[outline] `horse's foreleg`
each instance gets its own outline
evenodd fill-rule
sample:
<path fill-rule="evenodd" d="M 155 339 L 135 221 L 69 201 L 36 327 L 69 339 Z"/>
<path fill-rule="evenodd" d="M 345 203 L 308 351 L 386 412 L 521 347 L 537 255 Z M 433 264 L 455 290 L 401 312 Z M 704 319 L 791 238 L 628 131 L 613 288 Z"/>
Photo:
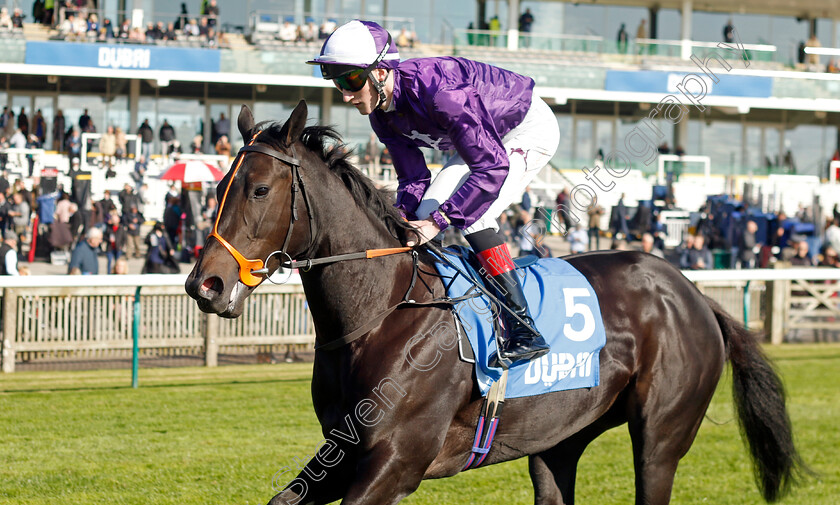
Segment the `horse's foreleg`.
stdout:
<path fill-rule="evenodd" d="M 424 453 L 422 440 L 415 444 L 405 440 L 398 446 L 389 442 L 379 444 L 359 461 L 354 480 L 341 504 L 346 505 L 391 505 L 397 503 L 417 489 L 421 482 L 424 474 L 434 457 Z"/>
<path fill-rule="evenodd" d="M 290 478 L 294 474 L 290 467 L 284 467 L 272 478 L 272 488 L 281 491 L 270 500 L 269 505 L 317 505 L 330 503 L 342 498 L 351 482 L 354 471 L 354 458 L 336 445 L 325 444 L 305 466 L 295 478 Z"/>

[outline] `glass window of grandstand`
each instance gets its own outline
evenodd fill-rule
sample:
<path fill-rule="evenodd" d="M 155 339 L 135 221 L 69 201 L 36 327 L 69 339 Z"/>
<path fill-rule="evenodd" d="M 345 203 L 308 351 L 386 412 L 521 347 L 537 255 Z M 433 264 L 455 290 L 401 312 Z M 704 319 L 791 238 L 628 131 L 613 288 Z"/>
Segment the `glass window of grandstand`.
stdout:
<path fill-rule="evenodd" d="M 107 126 L 112 126 L 115 128 L 120 128 L 126 133 L 135 133 L 132 131 L 140 125 L 130 125 L 130 110 L 129 105 L 130 85 L 130 81 L 126 79 L 108 79 L 108 91 L 106 101 L 106 116 Z"/>
<path fill-rule="evenodd" d="M 284 122 L 290 115 L 296 104 L 292 103 L 261 101 L 257 101 L 254 105 L 253 113 L 256 121 L 259 122 L 268 120 L 274 122 Z M 307 103 L 310 119 L 313 115 L 312 104 Z M 236 114 L 240 111 L 236 108 Z"/>
<path fill-rule="evenodd" d="M 726 175 L 738 173 L 742 155 L 741 148 L 742 126 L 741 122 L 725 121 L 710 121 L 703 123 L 702 136 L 703 154 L 709 156 L 710 160 L 712 173 Z"/>
<path fill-rule="evenodd" d="M 780 165 L 784 153 L 781 149 L 781 130 L 779 126 L 775 125 L 773 126 L 768 126 L 764 128 L 764 144 L 761 161 L 762 173 L 769 173 L 775 171 Z"/>
<path fill-rule="evenodd" d="M 626 154 L 628 150 L 625 143 L 629 142 L 637 148 L 642 149 L 637 136 L 641 133 L 650 145 L 650 148 L 673 153 L 675 145 L 673 141 L 674 135 L 674 125 L 668 120 L 649 120 L 650 108 L 647 103 L 641 108 L 630 117 L 622 117 L 616 124 L 616 150 Z M 639 158 L 630 156 L 632 169 L 640 170 L 647 175 L 653 174 L 659 169 L 656 161 L 647 165 Z M 605 156 L 610 154 L 605 148 Z M 691 170 L 687 169 L 683 172 Z"/>
<path fill-rule="evenodd" d="M 575 135 L 575 141 L 572 146 L 574 167 L 591 166 L 601 153 L 605 158 L 614 148 L 613 143 L 616 119 L 610 118 L 603 119 L 592 117 L 579 117 L 574 117 Z"/>
<path fill-rule="evenodd" d="M 348 149 L 356 155 L 363 153 L 372 132 L 368 117 L 359 114 L 355 107 L 333 104 L 331 111 L 331 118 Z M 427 153 L 426 153 L 429 160 L 431 161 Z"/>
<path fill-rule="evenodd" d="M 574 121 L 575 134 L 572 148 L 573 152 L 573 164 L 574 168 L 579 168 L 583 166 L 588 166 L 594 159 L 595 154 L 597 150 L 594 139 L 594 122 L 590 119 L 582 119 L 576 117 Z"/>
<path fill-rule="evenodd" d="M 157 120 L 153 126 L 154 137 L 158 143 L 156 152 L 167 158 L 174 151 L 179 149 L 183 152 L 188 149 L 196 135 L 202 132 L 202 117 L 196 112 L 202 110 L 199 100 L 167 98 L 158 98 Z M 170 144 L 167 153 L 161 151 L 166 147 L 160 145 L 160 130 L 165 121 L 174 129 L 176 144 Z"/>
<path fill-rule="evenodd" d="M 685 141 L 685 145 L 681 147 L 685 150 L 685 154 L 693 156 L 700 155 L 703 153 L 702 132 L 703 121 L 695 119 L 684 119 L 687 123 L 687 129 Z"/>
<path fill-rule="evenodd" d="M 613 145 L 614 135 L 616 131 L 616 120 L 609 118 L 595 121 L 595 155 L 594 159 L 600 156 L 605 157 L 617 147 Z"/>
<path fill-rule="evenodd" d="M 112 125 L 115 129 L 120 128 L 127 133 L 133 133 L 133 129 L 130 123 L 130 114 L 127 96 L 112 96 L 106 103 L 106 117 L 105 128 Z"/>
<path fill-rule="evenodd" d="M 72 126 L 79 130 L 79 121 L 86 111 L 91 120 L 92 125 L 88 128 L 101 133 L 106 123 L 106 107 L 105 102 L 100 96 L 88 95 L 77 95 L 61 94 L 58 98 L 58 109 L 62 111 L 65 118 L 66 127 L 68 131 Z"/>
<path fill-rule="evenodd" d="M 203 131 L 203 137 L 205 140 L 205 153 L 216 154 L 215 146 L 222 135 L 226 136 L 231 146 L 231 153 L 236 153 L 241 146 L 245 145 L 237 125 L 238 115 L 241 107 L 241 103 L 236 105 L 227 102 L 219 103 L 210 102 L 209 105 L 209 122 L 202 124 L 203 128 L 199 128 L 199 131 Z M 255 117 L 255 121 L 261 121 Z M 224 120 L 221 119 L 224 114 Z"/>
<path fill-rule="evenodd" d="M 743 157 L 741 170 L 737 173 L 758 173 L 761 163 L 761 134 L 762 128 L 758 126 L 745 125 L 745 147 L 742 151 L 742 157 Z"/>
<path fill-rule="evenodd" d="M 571 139 L 571 133 L 573 126 L 572 116 L 566 114 L 556 115 L 560 133 L 560 139 L 565 139 L 560 142 L 552 162 L 555 167 L 562 169 L 572 168 L 574 165 L 571 164 L 572 154 L 572 147 L 571 142 L 567 139 Z"/>
<path fill-rule="evenodd" d="M 828 164 L 836 148 L 837 136 L 837 127 L 830 126 L 802 124 L 785 132 L 783 165 L 791 173 L 803 175 L 813 175 L 825 178 L 828 174 Z"/>
<path fill-rule="evenodd" d="M 23 108 L 30 124 L 32 124 L 37 110 L 41 110 L 43 116 L 47 124 L 50 125 L 53 117 L 53 97 L 45 95 L 13 94 L 6 99 L 2 101 L 4 106 L 9 106 L 15 115 L 14 125 Z M 48 148 L 51 144 L 49 125 L 43 133 L 47 135 L 44 146 Z M 6 97 L 5 93 L 1 96 Z M 35 133 L 34 131 L 29 133 Z"/>
<path fill-rule="evenodd" d="M 746 142 L 744 146 L 744 159 L 742 173 L 762 174 L 777 173 L 791 173 L 784 163 L 785 153 L 780 144 L 780 126 L 771 124 L 753 125 L 747 124 L 746 129 Z"/>

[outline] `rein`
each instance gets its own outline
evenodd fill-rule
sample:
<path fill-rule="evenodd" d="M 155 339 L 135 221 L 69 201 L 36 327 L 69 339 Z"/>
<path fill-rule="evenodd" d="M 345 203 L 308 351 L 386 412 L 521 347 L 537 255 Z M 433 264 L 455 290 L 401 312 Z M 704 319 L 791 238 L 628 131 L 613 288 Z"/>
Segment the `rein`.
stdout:
<path fill-rule="evenodd" d="M 404 307 L 426 307 L 446 305 L 454 306 L 463 301 L 479 296 L 480 292 L 471 290 L 459 297 L 451 298 L 445 296 L 427 301 L 419 302 L 409 298 L 418 278 L 419 267 L 418 262 L 418 255 L 415 250 L 411 250 L 413 265 L 411 282 L 401 301 L 385 309 L 352 332 L 341 337 L 321 344 L 316 343 L 315 351 L 332 351 L 340 348 L 356 340 L 366 334 L 393 312 Z"/>
<path fill-rule="evenodd" d="M 254 144 L 261 131 L 257 131 L 253 136 L 249 143 L 241 148 L 237 154 L 232 173 L 220 203 L 212 231 L 207 239 L 214 238 L 231 254 L 238 264 L 240 281 L 248 287 L 256 287 L 269 275 L 268 262 L 272 256 L 279 255 L 281 259 L 280 268 L 299 268 L 306 272 L 313 266 L 358 259 L 367 259 L 408 252 L 413 249 L 409 247 L 374 249 L 353 253 L 342 254 L 318 258 L 308 258 L 301 260 L 293 260 L 287 251 L 295 223 L 298 219 L 297 200 L 298 192 L 302 194 L 309 222 L 310 246 L 312 242 L 316 227 L 304 182 L 300 174 L 300 162 L 295 153 L 294 146 L 290 146 L 292 157 L 266 146 Z M 233 180 L 242 164 L 244 157 L 247 152 L 254 152 L 264 154 L 290 166 L 292 171 L 291 191 L 291 213 L 289 226 L 281 249 L 271 253 L 264 259 L 247 259 L 231 244 L 218 233 L 218 227 L 223 209 Z M 282 261 L 284 256 L 287 261 Z"/>

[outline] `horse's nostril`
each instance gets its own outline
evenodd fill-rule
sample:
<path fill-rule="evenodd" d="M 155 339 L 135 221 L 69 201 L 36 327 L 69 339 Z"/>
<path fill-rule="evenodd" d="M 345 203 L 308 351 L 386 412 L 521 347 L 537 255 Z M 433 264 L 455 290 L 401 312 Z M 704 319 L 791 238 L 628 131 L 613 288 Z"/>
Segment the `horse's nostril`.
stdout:
<path fill-rule="evenodd" d="M 200 290 L 200 294 L 205 297 L 209 296 L 211 292 L 215 292 L 217 294 L 221 294 L 223 286 L 220 278 L 214 276 L 206 279 L 201 285 Z"/>

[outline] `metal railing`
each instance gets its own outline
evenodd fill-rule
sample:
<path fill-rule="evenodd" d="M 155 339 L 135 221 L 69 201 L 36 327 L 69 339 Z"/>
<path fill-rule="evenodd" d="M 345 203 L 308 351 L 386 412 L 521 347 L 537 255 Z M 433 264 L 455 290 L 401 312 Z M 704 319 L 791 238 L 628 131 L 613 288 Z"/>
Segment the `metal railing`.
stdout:
<path fill-rule="evenodd" d="M 250 31 L 257 31 L 274 33 L 278 31 L 280 27 L 286 19 L 290 19 L 297 26 L 305 25 L 310 17 L 319 28 L 323 21 L 334 20 L 336 27 L 359 17 L 358 14 L 341 14 L 305 13 L 290 11 L 264 10 L 255 10 L 250 13 L 249 20 Z M 377 16 L 365 15 L 365 20 L 376 22 L 393 33 L 404 27 L 412 33 L 415 29 L 415 21 L 413 17 Z"/>
<path fill-rule="evenodd" d="M 591 53 L 596 54 L 607 52 L 609 44 L 605 42 L 604 38 L 599 36 L 543 34 L 519 32 L 519 47 L 524 49 Z M 456 51 L 460 47 L 491 47 L 506 48 L 508 44 L 508 31 L 499 31 L 468 29 L 452 29 L 453 41 Z"/>
<path fill-rule="evenodd" d="M 578 53 L 596 55 L 625 55 L 629 57 L 644 56 L 657 56 L 669 58 L 687 58 L 691 54 L 703 55 L 710 50 L 718 49 L 718 43 L 687 40 L 633 39 L 624 44 L 595 35 L 578 35 L 519 32 L 518 46 L 520 49 Z M 452 29 L 453 44 L 456 51 L 469 47 L 508 48 L 508 32 L 504 30 L 497 31 L 468 29 Z M 776 46 L 765 44 L 744 44 L 740 46 L 749 60 L 765 62 L 779 61 L 779 54 Z M 724 58 L 739 59 L 745 56 L 731 51 L 724 51 Z"/>

